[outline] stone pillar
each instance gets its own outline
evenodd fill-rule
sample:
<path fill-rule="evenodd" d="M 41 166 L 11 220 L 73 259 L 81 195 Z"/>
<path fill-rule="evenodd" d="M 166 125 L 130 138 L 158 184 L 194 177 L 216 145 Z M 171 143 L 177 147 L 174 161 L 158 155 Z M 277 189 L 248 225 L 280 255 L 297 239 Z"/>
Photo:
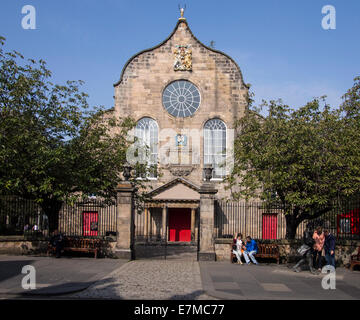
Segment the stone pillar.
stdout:
<path fill-rule="evenodd" d="M 200 241 L 199 260 L 202 261 L 206 260 L 209 261 L 215 261 L 215 249 L 214 232 L 215 196 L 217 192 L 212 183 L 207 181 L 200 187 L 200 233 Z"/>
<path fill-rule="evenodd" d="M 195 241 L 195 214 L 196 210 L 195 208 L 191 208 L 191 241 Z"/>
<path fill-rule="evenodd" d="M 165 204 L 162 209 L 162 236 L 165 241 L 167 237 L 167 207 Z"/>
<path fill-rule="evenodd" d="M 135 190 L 129 181 L 125 181 L 118 185 L 117 194 L 117 242 L 115 251 L 115 255 L 120 258 L 132 259 L 133 255 L 132 244 L 133 234 L 134 230 L 133 225 L 134 224 L 133 217 L 133 194 Z"/>

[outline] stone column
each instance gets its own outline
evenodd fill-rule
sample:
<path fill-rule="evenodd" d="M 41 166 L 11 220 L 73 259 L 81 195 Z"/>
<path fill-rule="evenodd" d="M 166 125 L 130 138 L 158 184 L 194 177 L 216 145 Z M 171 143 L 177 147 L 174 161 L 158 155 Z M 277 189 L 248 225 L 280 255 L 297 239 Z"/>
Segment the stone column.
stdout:
<path fill-rule="evenodd" d="M 117 242 L 115 251 L 115 255 L 120 258 L 132 259 L 133 255 L 132 244 L 133 234 L 134 230 L 133 225 L 134 224 L 133 217 L 133 194 L 135 190 L 129 181 L 125 181 L 118 185 L 117 194 Z"/>
<path fill-rule="evenodd" d="M 196 210 L 195 208 L 191 208 L 191 241 L 195 241 L 195 210 Z"/>
<path fill-rule="evenodd" d="M 215 261 L 215 252 L 214 229 L 214 209 L 215 195 L 217 191 L 212 184 L 208 180 L 200 187 L 200 241 L 199 260 L 202 261 L 206 260 L 209 261 Z"/>
<path fill-rule="evenodd" d="M 165 204 L 162 209 L 162 236 L 165 241 L 167 237 L 167 207 Z"/>

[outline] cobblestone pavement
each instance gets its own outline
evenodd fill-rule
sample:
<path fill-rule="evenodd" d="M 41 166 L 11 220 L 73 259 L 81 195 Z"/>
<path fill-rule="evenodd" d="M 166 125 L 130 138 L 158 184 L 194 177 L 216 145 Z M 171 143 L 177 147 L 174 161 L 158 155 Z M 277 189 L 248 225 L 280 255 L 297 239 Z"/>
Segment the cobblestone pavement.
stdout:
<path fill-rule="evenodd" d="M 67 298 L 94 299 L 120 299 L 169 300 L 194 300 L 215 299 L 206 295 L 202 287 L 199 264 L 195 261 L 141 260 L 135 260 L 127 263 L 94 284 L 84 291 L 67 296 Z"/>

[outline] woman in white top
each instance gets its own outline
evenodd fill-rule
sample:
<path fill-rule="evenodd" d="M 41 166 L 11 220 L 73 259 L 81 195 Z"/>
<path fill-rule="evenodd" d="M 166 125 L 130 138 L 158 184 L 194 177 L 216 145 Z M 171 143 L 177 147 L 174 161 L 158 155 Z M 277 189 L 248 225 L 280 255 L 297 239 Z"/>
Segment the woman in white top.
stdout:
<path fill-rule="evenodd" d="M 237 236 L 235 233 L 234 237 L 233 248 L 233 252 L 236 256 L 237 258 L 237 262 L 238 264 L 242 264 L 241 258 L 243 246 L 242 238 L 242 234 L 238 233 Z M 235 247 L 236 245 L 236 249 L 235 251 Z M 236 235 L 236 239 L 235 237 Z"/>

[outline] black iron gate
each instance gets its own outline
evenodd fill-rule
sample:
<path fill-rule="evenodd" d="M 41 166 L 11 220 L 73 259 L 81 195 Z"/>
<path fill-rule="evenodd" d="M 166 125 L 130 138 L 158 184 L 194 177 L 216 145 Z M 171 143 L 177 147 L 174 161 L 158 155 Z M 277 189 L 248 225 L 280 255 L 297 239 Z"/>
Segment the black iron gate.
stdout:
<path fill-rule="evenodd" d="M 136 259 L 162 259 L 161 260 L 174 259 L 198 258 L 199 244 L 199 232 L 200 222 L 198 209 L 196 210 L 195 219 L 195 232 L 190 242 L 169 241 L 169 218 L 168 209 L 166 212 L 166 230 L 163 230 L 162 223 L 163 225 L 162 216 L 159 212 L 159 208 L 153 208 L 151 215 L 145 211 L 140 213 L 134 212 L 133 227 L 132 246 L 133 258 Z"/>

